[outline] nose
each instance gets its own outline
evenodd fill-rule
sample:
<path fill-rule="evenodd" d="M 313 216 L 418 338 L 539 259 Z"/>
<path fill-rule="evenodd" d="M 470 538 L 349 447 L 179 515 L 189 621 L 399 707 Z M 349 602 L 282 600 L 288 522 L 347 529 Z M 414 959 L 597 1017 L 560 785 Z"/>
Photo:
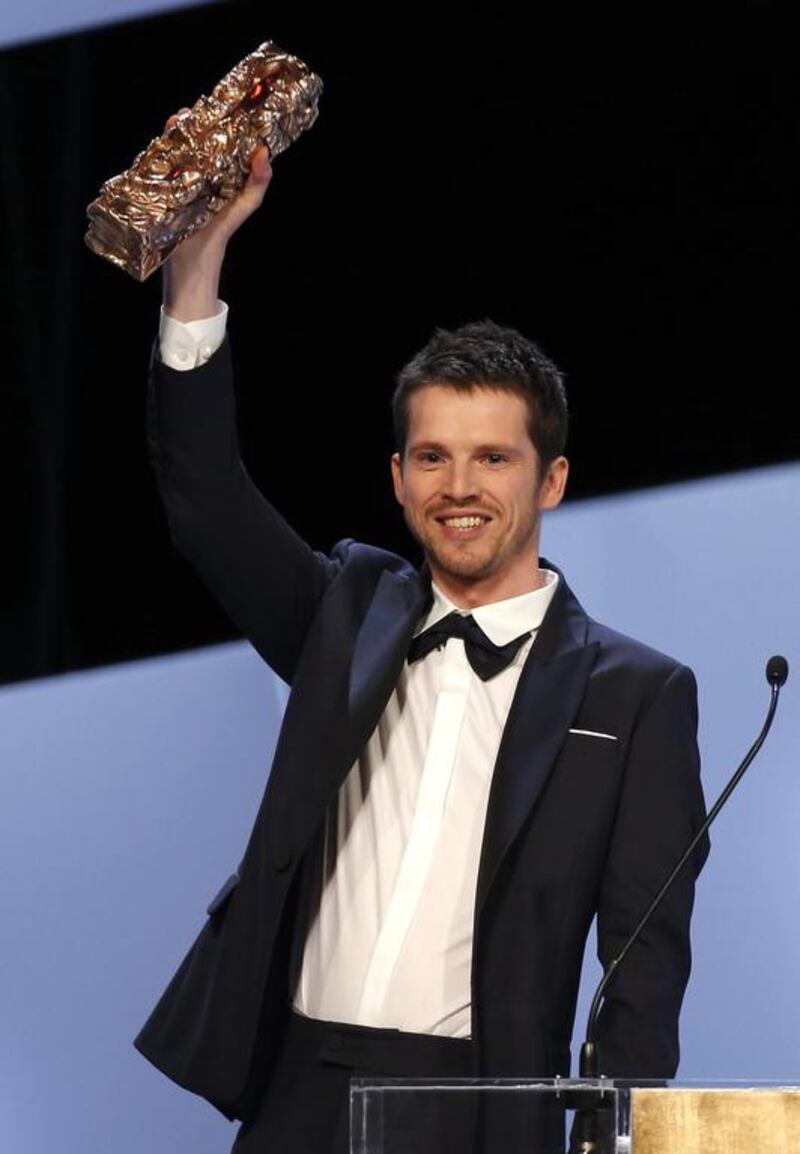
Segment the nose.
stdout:
<path fill-rule="evenodd" d="M 480 490 L 480 485 L 474 471 L 474 463 L 468 460 L 462 460 L 452 459 L 443 481 L 443 495 L 453 502 L 464 505 L 478 498 Z"/>

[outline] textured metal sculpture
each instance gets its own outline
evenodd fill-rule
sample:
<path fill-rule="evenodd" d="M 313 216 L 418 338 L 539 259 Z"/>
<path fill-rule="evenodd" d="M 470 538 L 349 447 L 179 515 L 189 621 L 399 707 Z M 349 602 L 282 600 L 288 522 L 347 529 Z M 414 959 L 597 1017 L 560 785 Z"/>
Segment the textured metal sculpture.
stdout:
<path fill-rule="evenodd" d="M 269 40 L 239 63 L 216 85 L 210 96 L 202 96 L 190 110 L 178 115 L 173 125 L 138 155 L 129 169 L 103 183 L 100 196 L 87 207 L 90 225 L 85 237 L 88 247 L 142 282 L 158 268 L 178 244 L 200 228 L 242 189 L 248 177 L 252 153 L 266 143 L 272 160 L 316 121 L 322 82 L 301 60 L 286 53 Z"/>

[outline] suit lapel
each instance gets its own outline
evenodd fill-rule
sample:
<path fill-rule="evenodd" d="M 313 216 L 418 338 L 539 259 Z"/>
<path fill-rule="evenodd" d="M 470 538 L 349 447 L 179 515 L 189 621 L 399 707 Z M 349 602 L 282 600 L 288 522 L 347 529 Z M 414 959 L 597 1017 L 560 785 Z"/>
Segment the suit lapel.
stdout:
<path fill-rule="evenodd" d="M 374 729 L 399 676 L 412 632 L 429 596 L 429 580 L 409 567 L 406 574 L 383 569 L 353 640 L 349 670 L 340 665 L 334 694 L 327 689 L 330 667 L 323 661 L 314 665 L 314 679 L 304 686 L 304 701 L 290 697 L 271 779 L 271 812 L 281 815 L 277 818 L 278 838 L 289 837 L 293 844 L 308 845 L 324 813 Z M 326 644 L 339 648 L 349 606 L 336 605 L 328 610 Z M 309 726 L 309 699 L 321 724 Z M 324 743 L 324 756 L 320 756 L 320 734 Z M 286 738 L 288 724 L 292 725 L 291 738 Z M 305 763 L 305 774 L 299 767 Z M 324 704 L 316 704 L 319 696 Z"/>
<path fill-rule="evenodd" d="M 377 712 L 372 728 L 398 679 L 416 623 L 430 601 L 430 581 L 424 566 L 417 578 L 384 570 L 378 582 L 373 598 L 355 641 L 349 682 L 349 706 L 351 719 L 358 721 L 364 715 L 370 717 Z"/>
<path fill-rule="evenodd" d="M 494 770 L 484 832 L 477 892 L 477 911 L 482 908 L 500 864 L 537 800 L 582 700 L 590 671 L 596 657 L 597 644 L 586 645 L 587 617 L 559 572 L 560 583 L 522 672 L 505 726 Z M 558 571 L 550 562 L 542 559 L 541 566 Z"/>

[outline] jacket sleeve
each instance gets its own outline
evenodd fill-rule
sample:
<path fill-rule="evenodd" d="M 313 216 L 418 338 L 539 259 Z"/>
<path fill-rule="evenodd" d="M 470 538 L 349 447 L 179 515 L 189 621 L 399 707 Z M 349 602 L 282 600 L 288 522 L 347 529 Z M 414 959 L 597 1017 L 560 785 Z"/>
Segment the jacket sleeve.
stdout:
<path fill-rule="evenodd" d="M 311 549 L 259 492 L 241 460 L 237 432 L 230 344 L 228 337 L 204 365 L 185 372 L 171 369 L 158 358 L 158 340 L 153 345 L 148 383 L 148 443 L 174 546 L 189 560 L 235 624 L 278 675 L 291 683 L 309 626 L 320 599 L 339 566 L 337 559 Z"/>
<path fill-rule="evenodd" d="M 699 774 L 697 735 L 697 688 L 693 673 L 685 666 L 674 666 L 638 719 L 630 738 L 618 811 L 602 883 L 598 915 L 598 953 L 604 972 L 620 950 L 703 822 L 705 809 Z M 694 898 L 695 881 L 706 859 L 710 842 L 704 837 L 608 986 L 598 1021 L 596 1038 L 602 1074 L 626 1078 L 671 1078 L 677 1070 L 679 1056 L 678 1019 L 691 964 L 689 927 Z"/>

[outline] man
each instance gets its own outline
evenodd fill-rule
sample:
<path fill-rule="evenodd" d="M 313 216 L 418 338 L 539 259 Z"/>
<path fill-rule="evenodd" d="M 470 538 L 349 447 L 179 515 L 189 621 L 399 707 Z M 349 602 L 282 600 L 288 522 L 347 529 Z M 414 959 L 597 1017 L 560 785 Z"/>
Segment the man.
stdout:
<path fill-rule="evenodd" d="M 272 175 L 265 149 L 255 152 L 247 188 L 207 228 L 183 244 L 167 263 L 160 341 L 153 358 L 149 406 L 152 449 L 173 537 L 259 652 L 292 687 L 267 789 L 242 864 L 209 907 L 209 919 L 138 1038 L 137 1047 L 171 1077 L 242 1122 L 235 1154 L 286 1149 L 296 1154 L 347 1150 L 347 1093 L 350 1075 L 538 1077 L 566 1073 L 585 936 L 597 912 L 600 960 L 608 965 L 704 816 L 696 740 L 696 688 L 691 670 L 588 619 L 558 570 L 538 557 L 541 514 L 560 503 L 567 479 L 565 398 L 559 372 L 529 340 L 489 322 L 438 335 L 400 374 L 394 403 L 398 448 L 391 463 L 395 494 L 426 557 L 421 571 L 394 554 L 345 539 L 327 556 L 309 549 L 256 489 L 239 459 L 224 307 L 217 297 L 227 241 L 261 202 Z M 677 1018 L 689 970 L 689 918 L 705 846 L 686 870 L 609 989 L 597 1032 L 603 1073 L 670 1078 L 677 1066 Z M 516 1126 L 521 1141 L 560 1142 L 541 1119 Z"/>

